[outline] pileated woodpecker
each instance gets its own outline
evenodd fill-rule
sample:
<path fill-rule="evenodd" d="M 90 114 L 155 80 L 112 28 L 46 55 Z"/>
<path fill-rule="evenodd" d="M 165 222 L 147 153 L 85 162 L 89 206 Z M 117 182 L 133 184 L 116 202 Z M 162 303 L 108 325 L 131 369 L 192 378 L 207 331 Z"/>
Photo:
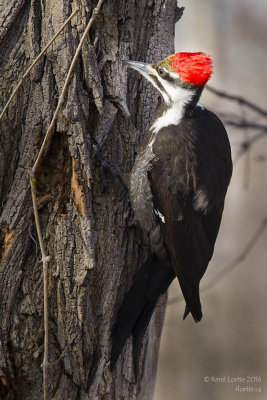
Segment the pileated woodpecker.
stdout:
<path fill-rule="evenodd" d="M 127 62 L 129 66 L 139 72 L 157 88 L 164 100 L 157 110 L 151 126 L 144 139 L 130 176 L 130 196 L 131 204 L 140 227 L 149 234 L 152 253 L 137 273 L 130 289 L 123 301 L 116 318 L 112 334 L 111 368 L 113 368 L 128 336 L 133 335 L 133 358 L 136 375 L 138 372 L 138 364 L 141 342 L 159 297 L 165 292 L 173 279 L 177 276 L 185 301 L 184 320 L 190 312 L 196 323 L 202 319 L 202 313 L 199 292 L 199 284 L 211 259 L 223 212 L 225 196 L 232 172 L 231 152 L 228 137 L 224 126 L 216 115 L 197 103 L 202 91 L 212 72 L 211 57 L 201 52 L 195 53 L 182 52 L 169 56 L 155 64 L 132 61 Z"/>

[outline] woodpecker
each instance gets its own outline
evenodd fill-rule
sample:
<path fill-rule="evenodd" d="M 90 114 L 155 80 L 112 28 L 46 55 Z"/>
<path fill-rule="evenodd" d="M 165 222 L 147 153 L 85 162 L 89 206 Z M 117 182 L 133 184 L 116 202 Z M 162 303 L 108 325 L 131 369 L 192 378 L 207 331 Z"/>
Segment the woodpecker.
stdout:
<path fill-rule="evenodd" d="M 155 64 L 132 61 L 127 61 L 128 66 L 142 74 L 162 95 L 163 100 L 157 109 L 150 128 L 145 136 L 130 175 L 130 201 L 136 219 L 141 228 L 150 236 L 151 254 L 135 276 L 132 284 L 122 303 L 115 320 L 112 335 L 111 365 L 113 369 L 128 335 L 133 334 L 133 358 L 135 374 L 138 375 L 138 364 L 141 342 L 146 329 L 159 298 L 177 276 L 185 302 L 184 320 L 190 313 L 196 323 L 202 319 L 202 311 L 199 292 L 199 284 L 213 255 L 214 247 L 221 221 L 225 198 L 232 172 L 231 149 L 226 131 L 222 123 L 216 115 L 198 103 L 204 87 L 212 73 L 212 61 L 210 56 L 201 52 L 194 53 L 180 52 L 169 56 Z"/>

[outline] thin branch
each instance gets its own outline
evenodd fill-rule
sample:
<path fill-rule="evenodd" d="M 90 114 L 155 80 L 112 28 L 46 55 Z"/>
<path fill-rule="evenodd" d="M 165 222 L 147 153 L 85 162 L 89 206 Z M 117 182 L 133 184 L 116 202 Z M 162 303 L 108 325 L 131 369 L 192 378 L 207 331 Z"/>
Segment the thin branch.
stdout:
<path fill-rule="evenodd" d="M 20 80 L 18 84 L 12 93 L 8 101 L 2 111 L 0 115 L 0 122 L 3 117 L 9 105 L 23 83 L 25 79 L 30 73 L 31 71 L 42 56 L 53 42 L 69 22 L 78 11 L 79 10 L 75 10 L 56 33 L 44 48 L 24 74 Z"/>
<path fill-rule="evenodd" d="M 34 238 L 31 233 L 31 226 L 33 225 L 29 225 L 28 231 L 29 233 L 29 235 L 32 241 L 34 242 L 35 246 L 35 250 L 36 256 L 38 251 L 38 246 L 37 242 Z"/>
<path fill-rule="evenodd" d="M 241 156 L 251 148 L 254 143 L 266 137 L 266 132 L 265 130 L 257 134 L 242 142 L 241 146 L 240 144 L 240 149 L 237 151 L 233 162 L 234 162 L 234 165 L 241 157 Z"/>
<path fill-rule="evenodd" d="M 263 234 L 266 229 L 267 225 L 267 217 L 265 217 L 258 227 L 254 234 L 250 239 L 243 250 L 241 251 L 239 255 L 222 270 L 215 276 L 203 287 L 202 292 L 204 292 L 212 288 L 213 287 L 222 280 L 232 271 L 245 260 Z"/>
<path fill-rule="evenodd" d="M 267 216 L 262 221 L 252 237 L 250 239 L 243 250 L 239 254 L 239 255 L 224 268 L 213 277 L 207 284 L 202 287 L 201 293 L 202 293 L 212 288 L 218 284 L 222 280 L 227 277 L 230 272 L 231 272 L 245 260 L 263 234 L 267 227 Z M 168 301 L 168 305 L 183 301 L 183 296 L 178 296 Z"/>
<path fill-rule="evenodd" d="M 266 137 L 267 133 L 267 125 L 255 123 L 247 120 L 243 118 L 241 120 L 239 115 L 231 113 L 218 113 L 218 114 L 226 125 L 232 126 L 237 129 L 244 128 L 246 129 L 245 132 L 248 130 L 256 130 L 256 131 L 260 130 L 260 132 L 256 134 L 251 134 L 244 140 L 239 145 L 239 150 L 235 154 L 233 161 L 235 163 L 245 153 L 251 148 L 254 143 Z"/>
<path fill-rule="evenodd" d="M 38 155 L 32 170 L 34 176 L 34 174 L 42 157 L 48 143 L 53 133 L 53 129 L 56 121 L 56 119 L 63 104 L 64 99 L 70 80 L 73 71 L 84 42 L 89 31 L 95 19 L 98 14 L 104 0 L 99 0 L 97 7 L 93 9 L 92 15 L 83 34 L 74 56 L 69 69 L 61 94 L 59 98 L 58 104 L 54 114 L 51 122 L 46 133 L 44 140 Z"/>
<path fill-rule="evenodd" d="M 47 395 L 48 389 L 48 374 L 47 370 L 48 364 L 48 292 L 47 288 L 48 284 L 48 268 L 49 256 L 46 255 L 45 249 L 40 223 L 37 205 L 36 190 L 36 186 L 34 176 L 30 174 L 30 180 L 32 199 L 34 214 L 35 223 L 37 231 L 38 239 L 41 251 L 42 260 L 43 268 L 43 289 L 44 311 L 44 355 L 42 367 L 43 367 L 43 382 L 44 400 L 48 399 Z"/>
<path fill-rule="evenodd" d="M 78 336 L 78 331 L 70 342 L 65 348 L 61 354 L 58 359 L 51 363 L 49 363 L 49 366 L 52 366 L 59 362 L 64 356 L 66 352 L 73 343 L 77 336 Z"/>
<path fill-rule="evenodd" d="M 48 368 L 49 364 L 48 353 L 48 347 L 49 345 L 48 336 L 48 268 L 49 256 L 46 255 L 44 243 L 41 230 L 37 205 L 36 191 L 35 174 L 37 168 L 39 164 L 48 143 L 52 135 L 56 119 L 63 103 L 70 79 L 83 44 L 90 29 L 101 7 L 104 0 L 99 0 L 97 7 L 93 11 L 90 19 L 80 41 L 72 61 L 63 86 L 62 92 L 59 98 L 59 101 L 51 122 L 46 133 L 44 140 L 33 167 L 30 173 L 30 181 L 35 222 L 37 231 L 38 239 L 41 250 L 43 269 L 43 278 L 44 286 L 43 290 L 44 306 L 44 348 L 43 371 L 43 384 L 44 400 L 48 400 Z"/>
<path fill-rule="evenodd" d="M 227 112 L 227 113 L 222 112 L 218 112 L 218 116 L 220 116 L 220 117 L 226 125 L 232 126 L 236 128 L 242 128 L 260 130 L 267 131 L 267 125 L 265 124 L 260 124 L 253 121 L 252 120 L 248 121 L 248 119 L 241 116 L 235 113 L 230 112 L 232 113 Z"/>
<path fill-rule="evenodd" d="M 206 88 L 212 93 L 220 97 L 222 97 L 232 101 L 238 102 L 238 103 L 247 107 L 257 112 L 261 115 L 265 117 L 267 117 L 267 111 L 262 109 L 262 108 L 247 100 L 240 96 L 234 95 L 232 95 L 214 88 L 208 85 L 206 85 Z"/>
<path fill-rule="evenodd" d="M 242 120 L 238 121 L 224 120 L 224 123 L 227 125 L 232 126 L 238 128 L 256 129 L 258 130 L 267 131 L 267 125 L 261 124 L 259 124 Z"/>

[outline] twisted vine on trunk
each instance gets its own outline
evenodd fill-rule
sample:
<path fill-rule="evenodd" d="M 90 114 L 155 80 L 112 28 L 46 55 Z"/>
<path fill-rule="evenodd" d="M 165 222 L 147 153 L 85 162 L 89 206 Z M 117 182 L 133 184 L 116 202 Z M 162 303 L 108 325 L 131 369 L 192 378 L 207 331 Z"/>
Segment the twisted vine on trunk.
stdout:
<path fill-rule="evenodd" d="M 159 303 L 144 342 L 141 367 L 142 377 L 138 383 L 134 383 L 130 340 L 112 375 L 109 369 L 110 331 L 114 314 L 134 274 L 148 253 L 148 240 L 134 224 L 127 192 L 118 179 L 107 173 L 108 189 L 103 193 L 99 164 L 93 145 L 96 139 L 109 160 L 126 172 L 130 171 L 142 136 L 157 105 L 155 91 L 135 75 L 127 72 L 122 59 L 158 60 L 173 51 L 174 24 L 179 15 L 175 0 L 134 1 L 106 0 L 83 47 L 69 87 L 66 100 L 57 120 L 49 148 L 36 173 L 38 204 L 41 226 L 47 252 L 51 258 L 48 275 L 49 313 L 49 395 L 55 399 L 151 399 L 153 395 L 159 342 L 165 308 L 165 298 Z M 72 57 L 96 3 L 84 0 L 55 2 L 47 0 L 11 1 L 0 4 L 0 93 L 0 112 L 6 103 L 11 92 L 32 62 L 75 8 L 80 11 L 55 41 L 24 82 L 5 113 L 0 128 L 0 399 L 42 399 L 43 320 L 43 288 L 41 259 L 33 217 L 28 172 L 35 160 L 56 107 Z"/>

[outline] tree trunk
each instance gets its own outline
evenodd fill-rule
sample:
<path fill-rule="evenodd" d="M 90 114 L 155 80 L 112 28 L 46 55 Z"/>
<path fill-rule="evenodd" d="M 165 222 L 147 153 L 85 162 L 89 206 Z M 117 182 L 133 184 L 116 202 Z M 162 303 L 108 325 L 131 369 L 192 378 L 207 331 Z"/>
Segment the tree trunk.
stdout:
<path fill-rule="evenodd" d="M 180 15 L 175 0 L 142 0 L 136 1 L 106 0 L 94 23 L 75 68 L 64 105 L 58 118 L 51 142 L 36 175 L 39 214 L 47 252 L 50 256 L 49 269 L 49 394 L 52 399 L 152 399 L 153 393 L 160 336 L 165 310 L 165 297 L 161 299 L 154 314 L 144 341 L 140 364 L 140 378 L 136 385 L 134 381 L 130 339 L 126 345 L 113 373 L 109 371 L 110 333 L 115 313 L 136 271 L 148 254 L 148 240 L 134 223 L 127 191 L 119 180 L 107 172 L 107 190 L 103 191 L 103 177 L 93 143 L 97 141 L 107 158 L 125 172 L 130 172 L 143 134 L 157 105 L 159 95 L 134 72 L 128 72 L 122 61 L 126 59 L 156 61 L 173 52 L 174 24 Z M 0 278 L 0 399 L 42 399 L 43 317 L 43 293 L 42 266 L 33 215 L 28 172 L 35 160 L 56 106 L 73 55 L 97 1 L 84 0 L 0 1 L 0 85 L 1 89 L 0 110 L 4 106 L 17 83 L 34 59 L 75 8 L 80 9 L 78 13 L 55 41 L 25 81 L 7 111 L 0 125 Z"/>

